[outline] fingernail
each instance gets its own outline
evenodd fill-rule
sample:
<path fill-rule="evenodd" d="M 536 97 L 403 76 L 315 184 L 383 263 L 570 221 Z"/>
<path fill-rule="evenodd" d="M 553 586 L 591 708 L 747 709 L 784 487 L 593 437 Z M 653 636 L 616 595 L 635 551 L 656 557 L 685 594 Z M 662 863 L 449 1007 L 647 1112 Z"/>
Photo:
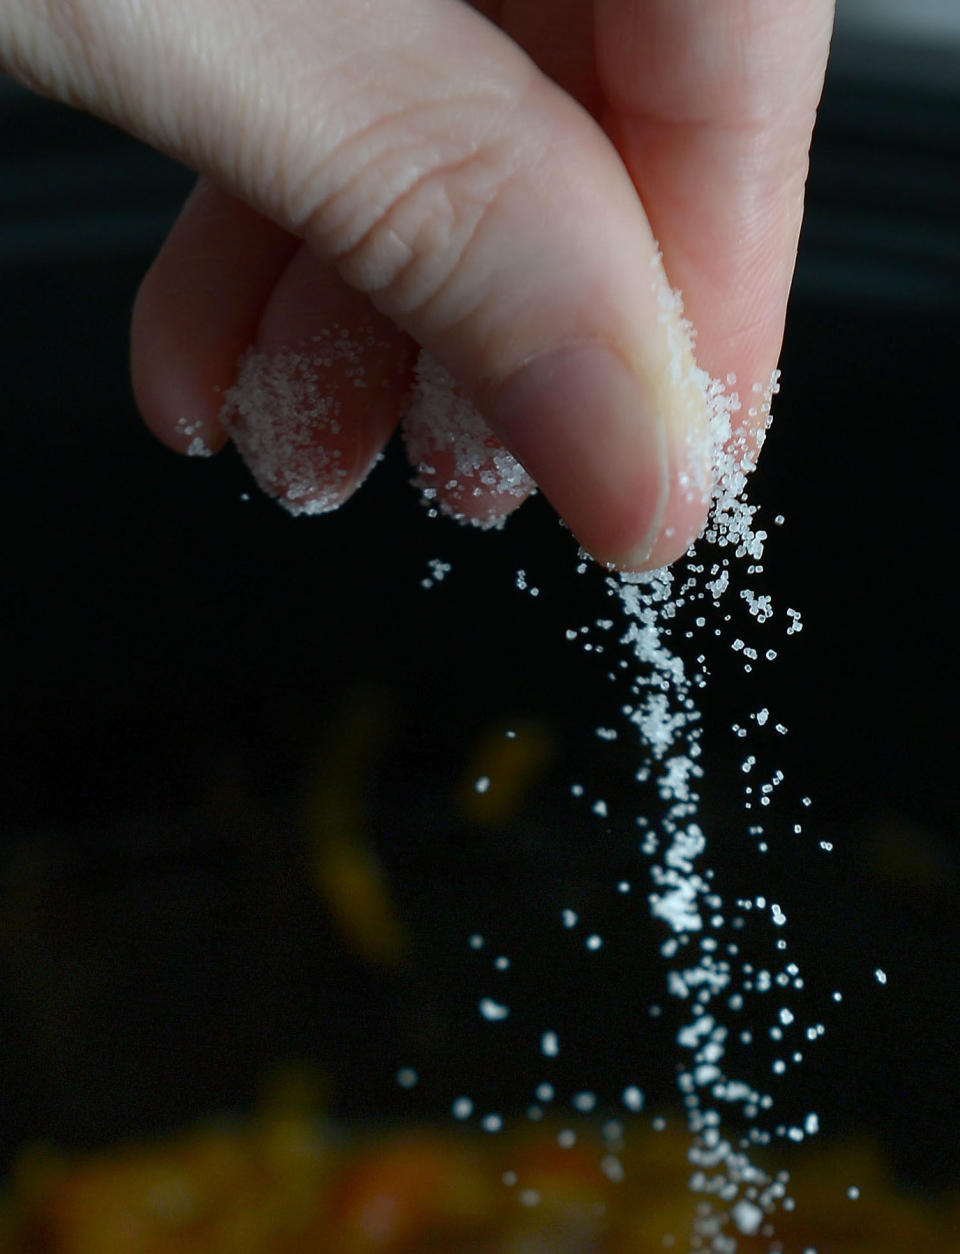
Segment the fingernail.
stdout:
<path fill-rule="evenodd" d="M 501 387 L 493 402 L 493 420 L 500 436 L 536 482 L 585 549 L 600 561 L 628 569 L 641 569 L 649 563 L 662 529 L 670 491 L 670 471 L 665 417 L 653 403 L 651 391 L 617 353 L 600 342 L 574 344 L 530 360 Z"/>

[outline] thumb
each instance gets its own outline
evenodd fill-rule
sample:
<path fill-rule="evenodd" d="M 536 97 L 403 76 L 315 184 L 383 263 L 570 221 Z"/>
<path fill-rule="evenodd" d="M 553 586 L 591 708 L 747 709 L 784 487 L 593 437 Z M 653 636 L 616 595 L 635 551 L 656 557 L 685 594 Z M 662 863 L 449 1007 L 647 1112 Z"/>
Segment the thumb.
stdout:
<path fill-rule="evenodd" d="M 661 564 L 682 553 L 704 520 L 710 476 L 705 401 L 645 214 L 617 153 L 590 116 L 540 72 L 516 45 L 467 5 L 446 0 L 270 0 L 219 0 L 200 6 L 180 0 L 146 8 L 135 0 L 0 0 L 0 62 L 35 87 L 99 114 L 194 167 L 293 233 L 442 362 L 473 397 L 489 425 L 531 475 L 588 551 L 628 569 Z"/>

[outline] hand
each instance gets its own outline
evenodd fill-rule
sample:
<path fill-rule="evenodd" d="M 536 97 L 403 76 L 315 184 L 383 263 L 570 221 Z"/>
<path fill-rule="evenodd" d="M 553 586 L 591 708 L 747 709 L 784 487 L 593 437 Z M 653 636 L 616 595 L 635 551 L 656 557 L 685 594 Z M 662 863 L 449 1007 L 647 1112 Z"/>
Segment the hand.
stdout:
<path fill-rule="evenodd" d="M 0 0 L 0 66 L 36 89 L 92 111 L 189 164 L 204 175 L 144 282 L 133 321 L 133 378 L 138 401 L 149 426 L 173 448 L 222 445 L 226 420 L 265 486 L 307 510 L 330 508 L 354 491 L 398 422 L 418 344 L 440 361 L 594 557 L 631 569 L 660 565 L 682 553 L 704 522 L 710 456 L 701 391 L 691 383 L 676 310 L 662 313 L 663 267 L 698 332 L 698 364 L 721 380 L 734 373 L 744 403 L 737 419 L 749 434 L 763 425 L 751 386 L 768 384 L 778 356 L 801 216 L 809 143 L 830 41 L 831 0 L 476 0 L 251 0 Z M 412 439 L 422 477 L 450 510 L 488 519 L 516 506 L 526 480 L 506 494 L 444 451 L 442 430 L 421 404 Z M 239 387 L 231 394 L 239 358 L 251 345 Z"/>

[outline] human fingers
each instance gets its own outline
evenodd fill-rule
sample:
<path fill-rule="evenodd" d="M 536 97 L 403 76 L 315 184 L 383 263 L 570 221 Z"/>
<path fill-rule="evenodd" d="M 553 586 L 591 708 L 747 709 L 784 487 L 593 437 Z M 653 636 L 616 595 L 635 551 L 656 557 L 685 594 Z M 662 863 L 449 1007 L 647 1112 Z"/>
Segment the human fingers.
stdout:
<path fill-rule="evenodd" d="M 377 314 L 365 297 L 346 287 L 331 265 L 319 261 L 296 239 L 209 182 L 203 180 L 188 201 L 143 282 L 135 304 L 131 330 L 131 359 L 135 394 L 146 421 L 160 438 L 180 451 L 213 452 L 231 435 L 261 486 L 294 512 L 322 512 L 343 502 L 362 481 L 394 429 L 406 392 L 415 345 L 392 322 Z"/>
<path fill-rule="evenodd" d="M 284 229 L 301 236 L 353 286 L 442 361 L 590 551 L 627 568 L 659 564 L 681 553 L 705 516 L 709 451 L 703 398 L 672 314 L 664 311 L 655 242 L 624 167 L 598 125 L 497 30 L 471 9 L 450 0 L 391 0 L 359 9 L 347 0 L 278 0 L 267 9 L 255 0 L 230 0 L 199 7 L 177 0 L 145 12 L 130 0 L 74 0 L 71 5 L 6 0 L 2 58 L 21 77 L 110 118 L 203 171 Z"/>
<path fill-rule="evenodd" d="M 833 0 L 720 0 L 707 6 L 695 0 L 596 0 L 597 67 L 609 104 L 604 120 L 643 200 L 672 282 L 682 291 L 686 312 L 697 329 L 697 360 L 711 373 L 740 390 L 739 426 L 757 434 L 767 417 L 764 396 L 779 356 L 801 222 L 811 134 L 822 87 L 832 26 Z"/>
<path fill-rule="evenodd" d="M 186 204 L 140 287 L 130 328 L 133 387 L 143 416 L 156 435 L 175 450 L 200 455 L 216 452 L 229 433 L 263 489 L 295 513 L 322 512 L 339 505 L 362 483 L 409 404 L 411 369 L 417 351 L 414 342 L 293 237 L 203 179 Z M 474 412 L 463 395 L 451 387 L 446 405 L 434 385 L 432 405 L 422 404 L 407 430 L 407 444 L 426 503 L 483 525 L 499 524 L 529 493 L 531 483 L 482 422 L 473 418 L 471 431 L 463 428 Z"/>
<path fill-rule="evenodd" d="M 253 343 L 242 359 L 237 379 L 225 395 L 219 417 L 262 488 L 293 513 L 323 513 L 338 507 L 359 487 L 380 456 L 406 405 L 416 347 L 410 337 L 374 308 L 364 295 L 347 286 L 330 263 L 320 260 L 309 248 L 301 245 L 278 280 L 261 315 Z"/>
<path fill-rule="evenodd" d="M 299 245 L 295 238 L 206 179 L 200 179 L 138 290 L 131 323 L 131 366 L 133 389 L 142 416 L 157 437 L 179 452 L 216 452 L 226 437 L 218 416 L 223 394 L 233 382 L 239 358 L 254 339 L 261 314 L 280 275 Z"/>

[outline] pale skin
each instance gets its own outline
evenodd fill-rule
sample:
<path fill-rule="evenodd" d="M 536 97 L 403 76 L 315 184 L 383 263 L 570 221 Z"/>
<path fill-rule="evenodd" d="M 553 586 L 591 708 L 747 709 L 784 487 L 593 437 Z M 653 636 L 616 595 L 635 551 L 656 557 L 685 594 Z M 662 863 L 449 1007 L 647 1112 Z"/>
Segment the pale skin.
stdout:
<path fill-rule="evenodd" d="M 0 68 L 37 90 L 97 114 L 188 164 L 202 177 L 141 287 L 132 323 L 132 380 L 144 419 L 161 440 L 182 451 L 198 434 L 211 449 L 225 442 L 220 406 L 245 348 L 302 350 L 331 327 L 364 328 L 364 372 L 369 379 L 403 379 L 422 345 L 445 365 L 590 553 L 627 570 L 657 566 L 679 557 L 703 525 L 707 497 L 680 485 L 702 480 L 698 399 L 671 374 L 653 282 L 657 253 L 697 332 L 697 362 L 714 377 L 734 375 L 743 394 L 768 381 L 778 360 L 801 220 L 808 153 L 833 22 L 830 0 L 417 0 L 0 0 Z M 406 387 L 347 388 L 334 369 L 325 379 L 342 400 L 337 500 L 349 497 L 403 415 Z M 486 513 L 512 510 L 517 499 L 488 500 Z M 738 420 L 750 432 L 762 424 L 744 405 Z"/>

